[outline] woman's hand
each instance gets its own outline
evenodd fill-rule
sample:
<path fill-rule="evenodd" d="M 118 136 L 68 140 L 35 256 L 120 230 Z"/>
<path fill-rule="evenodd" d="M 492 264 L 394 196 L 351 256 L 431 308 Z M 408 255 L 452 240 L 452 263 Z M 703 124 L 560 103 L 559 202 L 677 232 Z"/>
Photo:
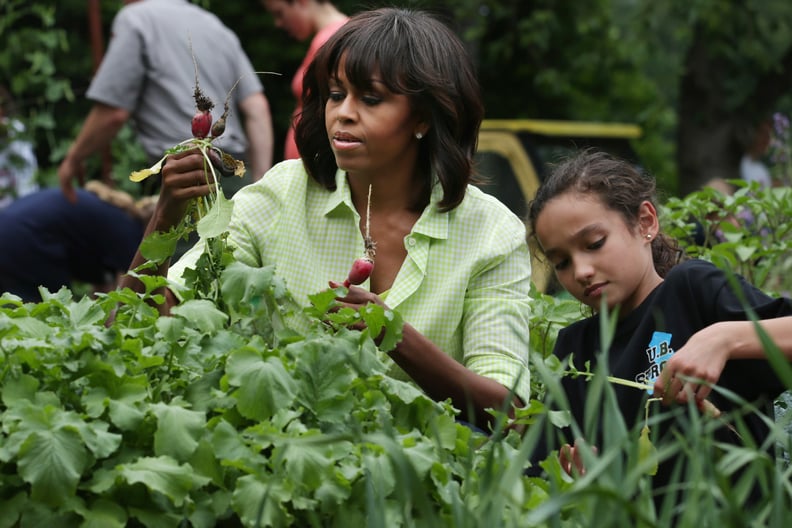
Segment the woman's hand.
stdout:
<path fill-rule="evenodd" d="M 387 309 L 388 307 L 379 296 L 363 288 L 354 285 L 349 287 L 345 296 L 335 298 L 340 307 L 347 307 L 358 310 L 369 304 L 375 304 Z M 367 327 L 361 319 L 360 321 L 350 327 L 357 330 L 363 330 Z M 343 284 L 333 281 L 329 281 L 330 287 L 334 289 L 343 288 Z M 375 343 L 380 344 L 385 332 L 384 328 L 379 336 L 373 336 Z"/>
<path fill-rule="evenodd" d="M 169 155 L 161 171 L 161 188 L 159 198 L 152 220 L 159 231 L 166 231 L 180 222 L 186 211 L 190 200 L 194 198 L 208 195 L 213 191 L 213 187 L 208 184 L 211 174 L 207 174 L 208 167 L 205 159 L 198 149 L 193 149 L 185 152 Z"/>
<path fill-rule="evenodd" d="M 694 334 L 683 347 L 676 351 L 662 369 L 654 385 L 654 396 L 662 398 L 665 405 L 672 402 L 685 403 L 692 395 L 700 409 L 711 390 L 711 386 L 717 383 L 729 357 L 732 344 L 729 331 L 729 322 L 712 324 Z"/>
<path fill-rule="evenodd" d="M 357 309 L 358 309 L 370 303 L 376 304 L 386 308 L 388 308 L 379 296 L 363 288 L 353 285 L 348 288 L 347 294 L 342 297 L 337 297 L 336 299 L 341 305 Z M 330 287 L 334 289 L 344 287 L 342 283 L 334 281 L 329 282 Z"/>

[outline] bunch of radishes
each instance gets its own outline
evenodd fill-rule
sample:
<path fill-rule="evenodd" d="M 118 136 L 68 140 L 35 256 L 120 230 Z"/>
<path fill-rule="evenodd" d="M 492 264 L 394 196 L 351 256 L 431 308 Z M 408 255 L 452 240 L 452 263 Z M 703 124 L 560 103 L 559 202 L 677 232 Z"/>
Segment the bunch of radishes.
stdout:
<path fill-rule="evenodd" d="M 213 101 L 203 93 L 200 87 L 198 76 L 198 66 L 193 55 L 195 70 L 195 85 L 193 95 L 196 107 L 196 111 L 191 121 L 191 130 L 193 139 L 205 140 L 208 136 L 210 142 L 224 133 L 229 112 L 230 98 L 239 81 L 239 78 L 230 89 L 225 99 L 223 112 L 220 118 L 213 123 L 211 111 L 215 106 Z M 235 175 L 240 176 L 244 175 L 244 164 L 212 144 L 208 144 L 200 148 L 215 169 L 219 170 L 222 175 L 227 177 Z"/>

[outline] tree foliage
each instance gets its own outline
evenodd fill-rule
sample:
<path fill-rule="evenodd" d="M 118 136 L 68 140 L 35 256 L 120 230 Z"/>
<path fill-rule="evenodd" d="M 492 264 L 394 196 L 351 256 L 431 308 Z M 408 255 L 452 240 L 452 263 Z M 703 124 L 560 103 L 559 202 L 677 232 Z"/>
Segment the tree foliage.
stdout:
<path fill-rule="evenodd" d="M 757 119 L 773 110 L 785 111 L 790 105 L 786 94 L 792 68 L 792 4 L 781 0 L 733 2 L 706 0 L 652 2 L 645 0 L 596 0 L 588 2 L 497 0 L 393 0 L 389 2 L 338 0 L 335 5 L 348 14 L 379 5 L 394 5 L 432 10 L 444 16 L 465 40 L 478 67 L 488 118 L 543 118 L 631 122 L 641 125 L 645 135 L 634 144 L 645 166 L 658 177 L 662 187 L 672 194 L 691 191 L 713 176 L 736 176 L 738 154 Z M 53 3 L 5 0 L 1 8 L 0 35 L 9 44 L 0 51 L 0 70 L 18 100 L 18 107 L 36 141 L 43 181 L 53 176 L 55 167 L 77 132 L 90 105 L 84 97 L 94 67 L 88 35 L 87 1 L 71 0 Z M 274 117 L 277 159 L 293 105 L 289 82 L 309 43 L 295 41 L 277 28 L 260 3 L 198 0 L 237 32 L 256 69 L 280 74 L 262 76 Z M 127 132 L 113 151 L 121 173 L 136 163 L 133 136 Z M 105 45 L 113 16 L 121 4 L 99 1 Z"/>
<path fill-rule="evenodd" d="M 713 178 L 731 179 L 739 177 L 739 160 L 751 141 L 756 126 L 776 109 L 792 82 L 792 5 L 787 2 L 769 2 L 751 1 L 721 6 L 718 2 L 704 1 L 696 4 L 699 14 L 692 27 L 692 35 L 684 57 L 684 67 L 679 84 L 678 112 L 679 120 L 676 137 L 678 147 L 677 166 L 680 177 L 679 191 L 688 192 L 697 189 Z"/>

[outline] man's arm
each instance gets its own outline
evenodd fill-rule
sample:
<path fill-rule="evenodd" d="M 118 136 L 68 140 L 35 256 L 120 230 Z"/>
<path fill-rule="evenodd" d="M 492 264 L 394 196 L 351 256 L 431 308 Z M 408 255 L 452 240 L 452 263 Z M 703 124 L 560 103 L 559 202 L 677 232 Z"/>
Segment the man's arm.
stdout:
<path fill-rule="evenodd" d="M 248 152 L 249 165 L 248 170 L 252 176 L 253 181 L 259 180 L 272 165 L 273 155 L 273 129 L 270 109 L 268 101 L 262 92 L 256 92 L 243 99 L 240 104 L 245 131 L 249 143 Z"/>
<path fill-rule="evenodd" d="M 62 191 L 69 201 L 76 202 L 77 197 L 73 187 L 73 182 L 75 178 L 84 185 L 84 161 L 90 156 L 110 144 L 120 129 L 129 118 L 131 114 L 126 110 L 96 102 L 87 117 L 81 130 L 58 169 L 58 177 Z"/>

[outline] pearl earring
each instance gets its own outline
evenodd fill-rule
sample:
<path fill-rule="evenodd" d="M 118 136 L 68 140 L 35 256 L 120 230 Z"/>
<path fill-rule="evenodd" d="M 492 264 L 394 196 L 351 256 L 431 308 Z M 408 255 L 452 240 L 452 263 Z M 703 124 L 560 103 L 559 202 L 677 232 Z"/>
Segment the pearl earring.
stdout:
<path fill-rule="evenodd" d="M 418 139 L 419 140 L 423 138 L 423 133 L 419 132 L 416 132 L 415 135 L 416 139 Z"/>
<path fill-rule="evenodd" d="M 646 237 L 647 239 L 651 239 L 652 237 L 652 235 L 651 234 L 647 234 Z"/>

